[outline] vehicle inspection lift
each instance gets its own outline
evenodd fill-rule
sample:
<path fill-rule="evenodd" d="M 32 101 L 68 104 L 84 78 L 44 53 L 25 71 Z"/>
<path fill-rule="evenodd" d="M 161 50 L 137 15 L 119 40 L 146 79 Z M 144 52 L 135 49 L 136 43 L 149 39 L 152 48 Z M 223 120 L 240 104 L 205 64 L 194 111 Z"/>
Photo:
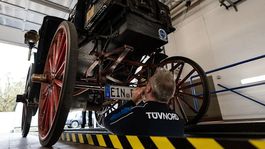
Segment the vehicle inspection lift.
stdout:
<path fill-rule="evenodd" d="M 113 148 L 123 148 L 127 149 L 131 148 L 136 149 L 144 149 L 144 148 L 148 149 L 152 148 L 167 149 L 179 148 L 183 149 L 187 148 L 210 149 L 219 149 L 223 148 L 228 149 L 256 149 L 254 148 L 265 149 L 265 139 L 261 138 L 250 139 L 246 138 L 225 138 L 193 137 L 192 136 L 188 137 L 174 137 L 152 136 L 119 136 L 112 134 L 91 134 L 84 132 L 63 132 L 60 139 L 63 141 L 78 143 L 93 145 L 102 147 Z"/>
<path fill-rule="evenodd" d="M 265 149 L 265 123 L 264 121 L 248 122 L 250 121 L 240 122 L 231 122 L 220 121 L 216 122 L 207 122 L 209 123 L 202 122 L 195 125 L 185 127 L 185 136 L 183 137 L 150 136 L 135 136 L 129 135 L 123 136 L 112 134 L 103 128 L 99 129 L 83 129 L 79 130 L 73 129 L 72 131 L 68 129 L 63 132 L 60 138 L 62 141 L 86 144 L 102 147 L 113 148 L 137 148 L 148 148 L 146 149 L 155 148 L 160 148 L 164 149 L 177 148 L 185 149 L 187 148 L 210 149 L 217 149 L 221 148 L 230 149 L 256 149 L 254 148 Z"/>

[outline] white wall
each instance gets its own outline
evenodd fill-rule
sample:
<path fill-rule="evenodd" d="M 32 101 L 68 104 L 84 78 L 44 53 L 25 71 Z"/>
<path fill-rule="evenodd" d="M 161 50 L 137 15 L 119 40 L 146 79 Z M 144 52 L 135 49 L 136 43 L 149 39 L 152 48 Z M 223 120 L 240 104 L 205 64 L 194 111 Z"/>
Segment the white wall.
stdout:
<path fill-rule="evenodd" d="M 247 0 L 238 5 L 238 12 L 235 12 L 233 8 L 228 11 L 223 7 L 219 7 L 219 0 L 206 0 L 185 15 L 175 20 L 173 23 L 177 30 L 169 36 L 169 44 L 166 45 L 167 54 L 171 56 L 176 55 L 189 57 L 199 63 L 204 69 L 206 71 L 251 58 L 265 54 L 265 0 Z M 218 94 L 218 100 L 221 107 L 222 116 L 224 120 L 233 119 L 246 119 L 265 118 L 265 107 L 257 104 L 230 92 L 227 92 L 222 94 Z M 211 74 L 213 75 L 215 84 L 221 84 L 228 87 L 233 87 L 240 86 L 240 80 L 245 78 L 262 75 L 265 75 L 265 57 L 264 59 L 253 62 L 233 68 Z M 239 92 L 256 99 L 265 104 L 265 85 L 247 89 L 239 90 Z M 216 76 L 221 75 L 221 79 L 217 80 Z M 222 89 L 216 85 L 217 90 Z"/>

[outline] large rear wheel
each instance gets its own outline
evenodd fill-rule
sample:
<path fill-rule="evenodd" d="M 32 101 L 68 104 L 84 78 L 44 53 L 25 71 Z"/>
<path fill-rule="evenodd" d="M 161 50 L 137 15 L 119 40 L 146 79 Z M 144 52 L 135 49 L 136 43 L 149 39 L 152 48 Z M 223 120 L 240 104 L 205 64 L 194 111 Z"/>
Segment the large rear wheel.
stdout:
<path fill-rule="evenodd" d="M 206 112 L 208 108 L 209 102 L 209 95 L 208 82 L 205 73 L 201 67 L 195 62 L 190 59 L 184 57 L 178 56 L 170 57 L 162 61 L 159 65 L 159 67 L 162 67 L 172 72 L 174 76 L 176 84 L 176 90 L 173 98 L 169 102 L 169 106 L 182 117 L 185 121 L 186 125 L 195 124 L 201 119 Z"/>
<path fill-rule="evenodd" d="M 45 81 L 41 85 L 40 95 L 39 102 L 39 112 L 38 121 L 39 137 L 40 143 L 44 146 L 51 146 L 56 143 L 60 136 L 63 130 L 71 104 L 73 92 L 75 82 L 77 63 L 78 54 L 77 41 L 77 34 L 74 26 L 71 22 L 63 21 L 59 26 L 54 36 L 49 49 L 44 68 L 43 76 L 45 77 Z"/>

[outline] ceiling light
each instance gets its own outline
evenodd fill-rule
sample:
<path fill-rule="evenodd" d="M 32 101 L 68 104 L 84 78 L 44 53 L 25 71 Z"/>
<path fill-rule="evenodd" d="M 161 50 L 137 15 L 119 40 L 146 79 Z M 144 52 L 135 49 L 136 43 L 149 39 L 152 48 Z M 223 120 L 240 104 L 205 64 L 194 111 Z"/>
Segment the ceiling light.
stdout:
<path fill-rule="evenodd" d="M 241 84 L 246 84 L 258 82 L 265 81 L 265 75 L 260 75 L 262 76 L 258 76 L 244 79 L 241 80 Z"/>

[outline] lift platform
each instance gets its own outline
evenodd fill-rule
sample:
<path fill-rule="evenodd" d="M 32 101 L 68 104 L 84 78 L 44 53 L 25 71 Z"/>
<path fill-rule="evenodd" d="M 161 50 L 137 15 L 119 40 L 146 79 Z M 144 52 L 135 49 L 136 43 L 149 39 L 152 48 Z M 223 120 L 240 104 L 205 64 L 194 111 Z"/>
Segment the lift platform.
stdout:
<path fill-rule="evenodd" d="M 210 148 L 212 149 L 231 148 L 249 149 L 256 148 L 265 148 L 265 139 L 249 139 L 245 138 L 241 139 L 235 138 L 208 138 L 190 137 L 180 138 L 170 137 L 148 136 L 119 136 L 111 134 L 92 134 L 82 133 L 68 132 L 64 132 L 61 137 L 61 140 L 64 141 L 77 143 L 93 145 L 102 147 L 113 148 L 127 148 L 125 149 L 134 148 L 142 148 L 140 149 L 149 148 L 147 149 L 154 148 L 164 148 L 168 149 L 177 148 L 196 148 L 201 149 Z"/>
<path fill-rule="evenodd" d="M 247 123 L 235 123 L 213 124 L 202 124 L 186 128 L 186 133 L 185 137 L 174 137 L 152 136 L 130 136 L 132 135 L 123 136 L 111 134 L 106 131 L 103 133 L 90 133 L 86 131 L 67 131 L 63 132 L 60 139 L 63 141 L 70 142 L 93 145 L 101 147 L 114 148 L 127 148 L 125 149 L 134 148 L 149 148 L 161 148 L 165 149 L 178 148 L 184 148 L 213 149 L 217 149 L 221 148 L 230 149 L 253 149 L 257 148 L 264 149 L 265 147 L 265 135 L 264 131 L 259 131 L 264 129 L 264 122 L 251 124 Z"/>

